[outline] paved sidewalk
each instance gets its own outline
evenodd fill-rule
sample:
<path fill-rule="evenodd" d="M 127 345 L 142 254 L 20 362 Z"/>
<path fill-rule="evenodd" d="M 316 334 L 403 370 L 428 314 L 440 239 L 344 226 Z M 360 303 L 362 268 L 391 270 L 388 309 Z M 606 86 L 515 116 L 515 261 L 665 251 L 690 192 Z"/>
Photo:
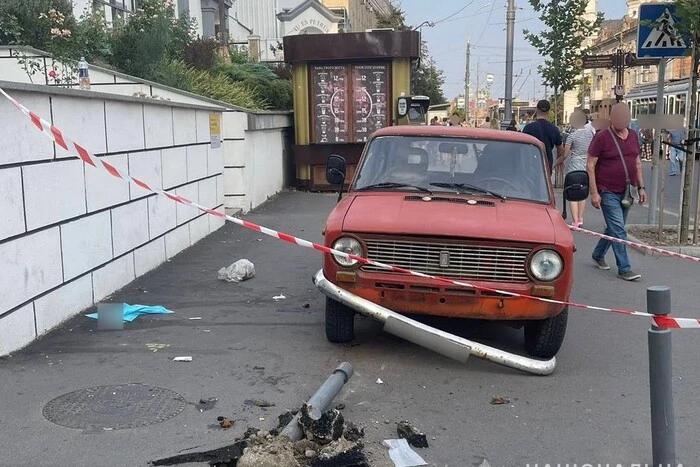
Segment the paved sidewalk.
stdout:
<path fill-rule="evenodd" d="M 272 428 L 279 413 L 298 405 L 310 395 L 340 361 L 349 360 L 357 371 L 339 398 L 347 418 L 367 426 L 367 443 L 374 466 L 390 465 L 380 440 L 396 436 L 393 423 L 405 418 L 427 433 L 431 447 L 419 453 L 433 465 L 478 466 L 486 458 L 492 466 L 555 463 L 651 463 L 646 355 L 646 319 L 572 310 L 568 332 L 554 376 L 532 377 L 473 358 L 462 365 L 383 333 L 375 322 L 358 319 L 358 339 L 353 345 L 332 345 L 326 341 L 323 329 L 323 297 L 311 285 L 311 276 L 320 267 L 321 255 L 232 225 L 227 226 L 113 296 L 113 301 L 166 306 L 175 314 L 139 318 L 118 332 L 97 332 L 95 322 L 81 315 L 21 352 L 0 360 L 0 466 L 139 466 L 194 446 L 217 446 L 232 440 L 249 426 Z M 188 401 L 182 413 L 168 420 L 144 427 L 95 433 L 54 425 L 41 414 L 49 400 L 82 388 L 138 382 L 175 391 Z M 628 284 L 592 267 L 588 258 L 596 240 L 578 235 L 573 300 L 598 305 L 645 309 L 645 286 L 667 283 L 673 285 L 673 302 L 679 316 L 700 317 L 696 294 L 698 266 L 664 258 L 645 257 L 631 252 L 633 265 L 645 274 L 643 282 Z M 700 372 L 696 359 L 700 333 L 691 331 L 674 333 L 678 459 L 685 465 L 700 465 L 697 443 L 700 414 L 697 404 Z M 254 222 L 317 241 L 337 195 L 286 193 L 248 217 Z M 438 326 L 491 345 L 521 351 L 522 333 L 485 323 L 437 321 Z M 240 284 L 217 281 L 217 269 L 243 257 L 255 263 L 256 278 Z M 236 418 L 234 429 L 225 432 L 215 425 L 218 414 Z M 194 406 L 201 398 L 218 397 L 216 408 L 202 413 Z M 602 229 L 600 214 L 589 209 L 586 228 Z M 510 405 L 492 406 L 489 402 L 495 394 L 512 399 Z M 264 409 L 245 401 L 264 398 L 277 406 Z M 192 355 L 192 363 L 172 363 L 173 356 Z M 271 297 L 281 294 L 288 298 L 276 302 Z M 167 346 L 153 352 L 153 343 Z"/>

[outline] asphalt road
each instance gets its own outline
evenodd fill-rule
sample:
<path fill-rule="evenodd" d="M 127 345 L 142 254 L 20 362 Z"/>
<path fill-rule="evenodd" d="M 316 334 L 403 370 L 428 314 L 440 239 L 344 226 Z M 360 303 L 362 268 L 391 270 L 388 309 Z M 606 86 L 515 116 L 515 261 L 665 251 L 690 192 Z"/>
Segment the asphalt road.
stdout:
<path fill-rule="evenodd" d="M 381 440 L 396 437 L 394 422 L 405 418 L 427 433 L 430 447 L 419 452 L 433 466 L 480 466 L 485 458 L 493 466 L 517 466 L 553 464 L 651 464 L 646 330 L 648 319 L 572 309 L 566 341 L 558 357 L 557 371 L 549 377 L 530 376 L 474 358 L 462 365 L 381 332 L 377 323 L 360 319 L 357 340 L 354 345 L 332 345 L 326 341 L 323 329 L 323 297 L 311 286 L 311 276 L 320 266 L 320 254 L 229 225 L 113 296 L 115 301 L 167 306 L 175 314 L 139 318 L 120 332 L 97 332 L 95 322 L 80 316 L 28 348 L 0 362 L 0 466 L 140 466 L 191 447 L 220 445 L 241 434 L 247 426 L 271 428 L 282 409 L 298 406 L 340 361 L 351 361 L 357 371 L 337 401 L 346 404 L 345 417 L 367 427 L 367 443 L 375 466 L 389 465 Z M 92 433 L 51 424 L 41 414 L 46 403 L 59 395 L 82 388 L 133 382 L 157 386 L 176 391 L 193 404 L 202 398 L 219 397 L 216 408 L 202 413 L 190 404 L 177 417 L 148 427 Z M 649 257 L 630 252 L 634 267 L 645 275 L 640 283 L 626 283 L 592 267 L 589 258 L 595 240 L 578 236 L 573 300 L 589 304 L 645 310 L 645 288 L 650 285 L 671 284 L 675 316 L 700 318 L 697 296 L 697 264 L 667 258 Z M 687 467 L 700 465 L 697 436 L 700 426 L 700 369 L 697 359 L 700 331 L 674 331 L 674 384 L 678 461 Z M 250 216 L 253 221 L 316 241 L 336 198 L 332 195 L 286 193 Z M 439 326 L 491 345 L 518 349 L 522 340 L 521 333 L 496 326 L 441 321 Z M 256 277 L 242 284 L 218 282 L 216 270 L 244 257 L 255 263 Z M 224 431 L 212 425 L 219 414 L 237 419 L 233 430 Z M 601 214 L 588 211 L 586 227 L 601 229 Z M 277 406 L 265 409 L 245 403 L 251 399 L 267 399 Z M 495 394 L 511 399 L 511 404 L 493 406 L 489 403 Z M 173 356 L 193 355 L 192 363 L 173 363 Z M 145 344 L 168 344 L 155 353 Z M 645 217 L 644 208 L 636 207 L 632 217 Z M 283 293 L 287 300 L 275 301 L 271 297 Z"/>

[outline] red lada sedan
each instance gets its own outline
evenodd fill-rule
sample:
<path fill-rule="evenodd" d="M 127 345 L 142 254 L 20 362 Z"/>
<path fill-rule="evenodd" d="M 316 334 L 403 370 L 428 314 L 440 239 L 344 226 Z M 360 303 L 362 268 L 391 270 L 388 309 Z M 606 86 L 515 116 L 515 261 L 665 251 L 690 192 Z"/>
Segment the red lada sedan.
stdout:
<path fill-rule="evenodd" d="M 327 254 L 315 282 L 324 279 L 346 292 L 348 296 L 367 300 L 398 313 L 495 320 L 524 328 L 525 348 L 529 355 L 541 358 L 552 358 L 561 348 L 567 325 L 567 307 L 561 304 L 518 298 L 479 288 L 494 289 L 567 302 L 571 292 L 574 244 L 572 234 L 555 205 L 554 192 L 548 172 L 544 148 L 537 139 L 519 132 L 439 126 L 394 126 L 376 132 L 367 144 L 348 192 L 330 214 L 325 229 L 325 245 L 337 250 L 418 272 L 463 281 L 478 287 L 470 288 L 392 271 Z M 346 342 L 354 339 L 354 311 L 346 299 L 342 302 L 326 287 L 326 335 L 331 342 Z M 340 156 L 330 156 L 328 182 L 343 184 L 345 171 L 344 161 Z"/>

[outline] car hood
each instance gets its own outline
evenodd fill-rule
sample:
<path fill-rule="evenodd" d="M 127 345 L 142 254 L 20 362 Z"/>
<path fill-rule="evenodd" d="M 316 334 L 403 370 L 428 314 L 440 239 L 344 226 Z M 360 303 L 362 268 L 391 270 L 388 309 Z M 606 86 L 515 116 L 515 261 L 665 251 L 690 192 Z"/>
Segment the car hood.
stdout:
<path fill-rule="evenodd" d="M 494 198 L 469 197 L 435 193 L 434 197 L 438 197 L 481 200 L 493 202 L 495 206 L 473 205 L 457 202 L 431 201 L 421 201 L 420 196 L 412 193 L 355 194 L 343 221 L 343 231 L 350 233 L 366 233 L 417 236 L 436 236 L 472 238 L 511 241 L 544 244 L 553 244 L 557 241 L 550 206 L 514 200 L 501 201 Z M 405 198 L 418 196 L 418 200 L 408 200 Z"/>

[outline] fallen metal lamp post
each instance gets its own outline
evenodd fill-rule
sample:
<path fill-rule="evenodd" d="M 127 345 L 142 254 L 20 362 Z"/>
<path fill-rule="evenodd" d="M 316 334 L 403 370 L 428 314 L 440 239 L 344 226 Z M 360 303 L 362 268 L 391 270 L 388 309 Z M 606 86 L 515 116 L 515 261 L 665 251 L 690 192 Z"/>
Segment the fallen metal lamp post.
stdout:
<path fill-rule="evenodd" d="M 409 341 L 461 362 L 465 362 L 472 355 L 505 366 L 537 375 L 550 375 L 556 367 L 556 359 L 540 360 L 525 357 L 482 344 L 445 332 L 399 314 L 379 305 L 350 293 L 328 281 L 321 270 L 313 278 L 314 283 L 325 295 L 346 305 L 366 316 L 384 323 L 384 331 L 388 332 Z"/>
<path fill-rule="evenodd" d="M 311 408 L 310 413 L 311 417 L 315 419 L 320 418 L 322 414 L 329 406 L 332 401 L 340 392 L 345 384 L 354 375 L 354 370 L 351 364 L 347 362 L 342 362 L 311 397 L 306 404 Z M 302 439 L 304 435 L 303 430 L 299 422 L 300 414 L 297 414 L 281 432 L 280 435 L 285 436 L 292 441 L 298 441 Z"/>

